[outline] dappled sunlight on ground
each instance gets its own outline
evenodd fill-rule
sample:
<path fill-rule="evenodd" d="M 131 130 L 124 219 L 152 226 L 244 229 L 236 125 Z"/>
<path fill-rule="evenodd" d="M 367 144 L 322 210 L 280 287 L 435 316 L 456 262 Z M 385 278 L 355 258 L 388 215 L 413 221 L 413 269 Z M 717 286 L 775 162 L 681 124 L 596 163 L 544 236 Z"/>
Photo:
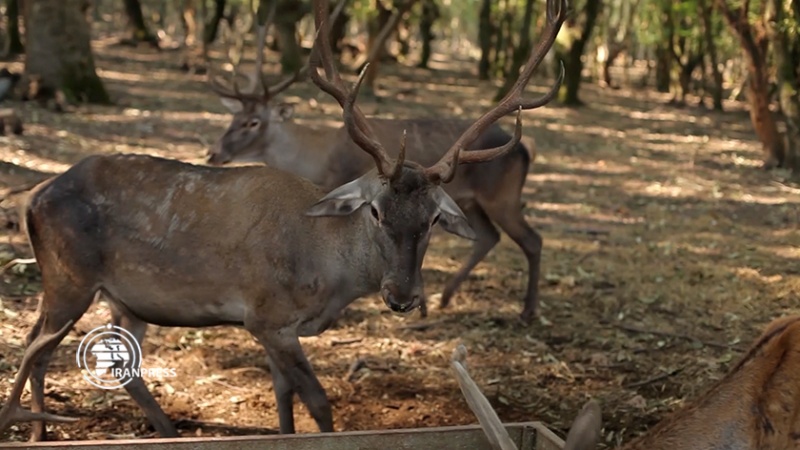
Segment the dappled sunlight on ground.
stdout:
<path fill-rule="evenodd" d="M 665 104 L 669 97 L 632 89 L 604 90 L 587 84 L 581 92 L 588 107 L 575 110 L 553 105 L 523 114 L 524 133 L 535 140 L 537 156 L 524 188 L 525 216 L 544 236 L 541 285 L 542 318 L 527 329 L 516 323 L 527 278 L 526 258 L 506 235 L 461 287 L 448 310 L 439 310 L 437 293 L 471 253 L 471 243 L 436 230 L 423 267 L 433 326 L 415 328 L 419 318 L 392 316 L 376 296 L 356 301 L 329 332 L 302 342 L 333 404 L 337 431 L 476 423 L 446 365 L 451 350 L 460 341 L 470 349 L 470 370 L 504 421 L 541 420 L 562 432 L 589 395 L 602 400 L 606 432 L 630 438 L 722 376 L 769 319 L 800 310 L 800 190 L 777 173 L 759 170 L 760 150 L 741 104 L 726 102 L 729 113 L 713 113 L 696 107 L 674 108 Z M 177 71 L 178 53 L 110 46 L 106 41 L 94 43 L 100 72 L 117 103 L 113 106 L 84 106 L 71 113 L 54 114 L 31 104 L 17 105 L 27 124 L 24 137 L 0 137 L 3 188 L 15 188 L 64 170 L 87 155 L 120 152 L 146 153 L 201 163 L 208 147 L 225 131 L 231 116 L 207 86 L 205 77 Z M 178 367 L 179 379 L 147 381 L 160 403 L 173 419 L 188 419 L 246 427 L 277 428 L 277 420 L 270 376 L 261 349 L 245 331 L 226 327 L 197 330 L 151 327 L 145 342 L 146 364 Z M 109 310 L 101 303 L 87 313 L 57 352 L 48 376 L 48 404 L 55 412 L 84 417 L 78 424 L 51 427 L 57 439 L 153 435 L 142 413 L 124 392 L 99 392 L 84 385 L 71 360 L 81 334 L 108 320 Z M 437 73 L 409 67 L 383 66 L 378 83 L 379 99 L 363 99 L 364 112 L 382 117 L 480 116 L 500 83 L 475 81 L 474 63 L 454 60 Z M 0 397 L 7 393 L 23 351 L 24 336 L 33 324 L 40 281 L 34 265 L 6 272 L 0 307 L 0 341 L 10 350 L 0 354 Z M 336 102 L 306 83 L 292 86 L 280 100 L 295 103 L 297 122 L 321 130 L 339 126 L 342 112 Z M 26 243 L 14 229 L 17 206 L 24 196 L 14 194 L 1 202 L 8 224 L 0 262 L 30 255 Z M 526 93 L 528 97 L 544 94 L 553 78 L 540 73 Z M 316 430 L 304 407 L 294 408 L 299 432 Z M 368 366 L 348 380 L 348 368 L 361 357 Z M 25 439 L 27 425 L 14 426 L 13 439 Z M 630 331 L 631 327 L 660 330 L 667 336 Z M 204 428 L 204 434 L 229 434 L 236 430 Z M 181 431 L 194 436 L 197 427 L 186 426 Z M 502 120 L 510 131 L 513 117 Z M 277 73 L 273 57 L 268 72 Z"/>

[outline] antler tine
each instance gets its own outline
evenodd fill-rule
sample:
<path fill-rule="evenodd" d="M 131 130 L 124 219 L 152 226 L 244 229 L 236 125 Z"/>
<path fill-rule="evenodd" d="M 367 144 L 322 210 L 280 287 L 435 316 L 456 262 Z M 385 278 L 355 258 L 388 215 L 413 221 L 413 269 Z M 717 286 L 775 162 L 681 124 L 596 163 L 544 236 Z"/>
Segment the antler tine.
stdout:
<path fill-rule="evenodd" d="M 477 418 L 492 447 L 497 450 L 517 450 L 516 446 L 513 442 L 496 413 L 469 374 L 466 367 L 466 348 L 460 343 L 454 351 L 451 362 L 451 366 L 454 371 L 461 390 L 470 408 Z"/>
<path fill-rule="evenodd" d="M 495 107 L 483 115 L 464 132 L 437 163 L 425 169 L 426 175 L 434 182 L 448 182 L 453 179 L 457 165 L 461 163 L 476 163 L 490 160 L 503 154 L 515 146 L 521 138 L 521 133 L 515 132 L 514 138 L 507 144 L 493 149 L 477 150 L 461 153 L 464 149 L 477 139 L 489 126 L 507 114 L 517 109 L 532 109 L 542 106 L 552 100 L 559 88 L 564 76 L 564 68 L 562 63 L 560 75 L 550 90 L 541 97 L 530 101 L 525 101 L 522 97 L 525 88 L 535 69 L 540 65 L 546 54 L 552 46 L 567 14 L 567 0 L 547 0 L 547 21 L 543 34 L 543 38 L 532 50 L 523 70 L 515 83 L 509 91 Z M 518 112 L 516 129 L 520 129 L 520 119 Z"/>
<path fill-rule="evenodd" d="M 314 0 L 315 21 L 317 33 L 310 61 L 311 67 L 310 76 L 313 82 L 321 89 L 336 99 L 343 109 L 343 116 L 346 127 L 353 141 L 374 158 L 379 174 L 385 178 L 393 178 L 396 173 L 395 169 L 396 165 L 379 141 L 377 141 L 362 111 L 356 105 L 357 96 L 368 66 L 363 68 L 351 93 L 347 90 L 334 64 L 328 29 L 329 22 L 325 20 L 328 7 L 328 0 Z M 326 73 L 325 79 L 321 76 L 318 69 L 320 64 Z"/>
<path fill-rule="evenodd" d="M 0 433 L 11 424 L 15 422 L 44 420 L 54 422 L 74 422 L 80 419 L 41 412 L 33 412 L 20 407 L 20 397 L 25 385 L 24 381 L 29 375 L 33 363 L 40 355 L 43 350 L 54 342 L 60 341 L 72 328 L 74 321 L 69 321 L 57 332 L 47 335 L 41 335 L 37 337 L 26 351 L 21 364 L 11 392 L 9 394 L 7 402 L 0 410 Z"/>

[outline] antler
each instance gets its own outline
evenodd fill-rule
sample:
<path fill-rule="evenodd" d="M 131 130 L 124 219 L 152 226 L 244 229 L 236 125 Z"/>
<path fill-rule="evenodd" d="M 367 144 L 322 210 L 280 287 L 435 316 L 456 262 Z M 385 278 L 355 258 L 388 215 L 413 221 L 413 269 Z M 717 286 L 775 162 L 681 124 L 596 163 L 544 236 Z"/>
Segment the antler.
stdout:
<path fill-rule="evenodd" d="M 499 418 L 484 395 L 470 376 L 466 368 L 466 355 L 467 351 L 463 344 L 459 344 L 453 352 L 451 363 L 461 390 L 470 408 L 476 416 L 488 439 L 492 447 L 497 450 L 517 450 L 516 446 L 513 442 Z"/>
<path fill-rule="evenodd" d="M 559 77 L 549 91 L 539 98 L 526 102 L 522 97 L 525 88 L 534 70 L 538 67 L 553 44 L 567 13 L 567 0 L 547 0 L 547 23 L 543 32 L 543 38 L 533 49 L 517 81 L 496 107 L 487 112 L 465 131 L 436 164 L 425 169 L 426 176 L 434 182 L 450 182 L 453 178 L 458 164 L 488 161 L 503 154 L 515 146 L 521 139 L 520 111 L 541 107 L 553 99 L 557 93 L 564 76 L 564 68 L 562 63 Z M 514 138 L 505 145 L 490 149 L 461 152 L 472 143 L 491 125 L 502 117 L 514 110 L 518 111 Z"/>
<path fill-rule="evenodd" d="M 355 85 L 352 92 L 348 90 L 334 65 L 328 29 L 330 23 L 324 19 L 328 4 L 327 0 L 314 0 L 314 14 L 317 33 L 309 62 L 312 67 L 310 74 L 312 81 L 321 89 L 335 98 L 343 109 L 345 125 L 351 137 L 356 144 L 372 156 L 376 164 L 380 176 L 389 179 L 395 179 L 400 174 L 405 154 L 405 146 L 403 142 L 399 156 L 396 161 L 391 158 L 382 145 L 376 138 L 360 108 L 355 104 L 359 89 L 365 75 L 368 64 L 363 68 Z M 318 70 L 321 65 L 325 72 L 325 78 L 321 76 Z"/>
<path fill-rule="evenodd" d="M 58 331 L 49 335 L 41 335 L 36 338 L 32 344 L 26 351 L 21 364 L 12 390 L 9 394 L 7 402 L 0 410 L 0 432 L 2 432 L 6 427 L 15 422 L 44 420 L 54 422 L 73 422 L 79 420 L 76 418 L 71 418 L 43 412 L 33 412 L 25 409 L 20 406 L 20 397 L 24 388 L 25 384 L 20 378 L 29 376 L 33 362 L 39 357 L 41 352 L 48 346 L 54 342 L 60 341 L 69 331 L 74 323 L 74 321 L 70 321 Z"/>
<path fill-rule="evenodd" d="M 303 67 L 291 75 L 271 86 L 262 72 L 264 49 L 267 31 L 272 23 L 276 12 L 277 2 L 273 2 L 268 11 L 264 9 L 265 1 L 261 0 L 257 13 L 260 23 L 262 21 L 261 16 L 266 15 L 262 23 L 258 24 L 257 34 L 257 46 L 256 61 L 253 74 L 250 78 L 250 85 L 247 93 L 240 92 L 235 81 L 232 90 L 226 88 L 216 81 L 209 70 L 209 83 L 212 90 L 221 96 L 242 101 L 259 101 L 266 102 L 275 97 L 296 82 L 304 78 L 309 69 L 310 62 L 306 63 Z M 330 17 L 331 23 L 336 20 L 346 5 L 347 0 L 340 0 Z M 259 79 L 263 90 L 261 94 L 256 93 L 256 83 Z"/>

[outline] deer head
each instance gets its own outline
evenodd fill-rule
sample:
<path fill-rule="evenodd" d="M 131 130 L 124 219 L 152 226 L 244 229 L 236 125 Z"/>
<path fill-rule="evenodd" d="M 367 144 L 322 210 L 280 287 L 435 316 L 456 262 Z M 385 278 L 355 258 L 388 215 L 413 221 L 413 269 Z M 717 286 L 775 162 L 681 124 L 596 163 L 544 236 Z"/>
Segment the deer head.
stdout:
<path fill-rule="evenodd" d="M 346 87 L 334 65 L 325 16 L 327 0 L 313 2 L 317 34 L 310 59 L 310 77 L 317 86 L 336 99 L 342 108 L 345 126 L 352 140 L 373 158 L 376 167 L 355 180 L 336 188 L 309 209 L 308 216 L 343 216 L 362 214 L 369 223 L 368 239 L 383 249 L 382 254 L 395 260 L 386 262 L 391 269 L 383 275 L 380 291 L 386 304 L 394 311 L 408 311 L 418 305 L 422 294 L 421 265 L 433 226 L 438 223 L 448 232 L 471 239 L 475 236 L 463 213 L 441 185 L 451 181 L 459 164 L 488 161 L 505 153 L 515 146 L 521 138 L 521 110 L 538 108 L 549 102 L 556 95 L 562 77 L 540 98 L 525 102 L 522 95 L 527 82 L 550 48 L 566 16 L 565 0 L 548 0 L 547 25 L 544 34 L 545 38 L 532 51 L 524 69 L 513 87 L 498 105 L 483 115 L 462 134 L 438 162 L 427 168 L 405 158 L 405 141 L 398 143 L 400 149 L 397 159 L 392 158 L 378 140 L 356 102 L 360 85 L 366 72 L 365 67 L 352 91 Z M 514 137 L 506 144 L 495 148 L 462 152 L 497 120 L 516 110 L 517 116 Z M 325 77 L 318 71 L 324 69 Z"/>
<path fill-rule="evenodd" d="M 279 94 L 304 77 L 308 70 L 308 64 L 289 77 L 270 86 L 262 72 L 262 65 L 266 31 L 272 21 L 275 12 L 273 4 L 264 24 L 259 26 L 256 63 L 253 74 L 248 76 L 249 85 L 243 94 L 235 82 L 232 89 L 228 89 L 211 76 L 209 78 L 210 87 L 220 98 L 221 103 L 233 114 L 232 120 L 224 134 L 208 149 L 207 162 L 212 165 L 222 165 L 231 161 L 235 158 L 239 161 L 257 161 L 263 150 L 278 139 L 276 127 L 270 127 L 270 124 L 283 122 L 291 119 L 294 113 L 294 105 L 274 101 Z M 347 1 L 341 0 L 332 12 L 329 19 L 332 23 L 338 18 Z M 257 93 L 259 81 L 262 87 L 262 93 Z"/>
<path fill-rule="evenodd" d="M 243 161 L 247 161 L 249 157 L 255 159 L 264 148 L 274 141 L 276 137 L 273 132 L 274 127 L 270 128 L 271 123 L 289 120 L 294 112 L 293 105 L 286 103 L 271 103 L 275 97 L 294 83 L 299 77 L 299 72 L 273 86 L 268 86 L 261 75 L 263 93 L 241 93 L 234 82 L 234 90 L 229 90 L 213 79 L 210 84 L 212 89 L 218 94 L 222 103 L 233 115 L 232 121 L 224 133 L 209 150 L 207 156 L 207 163 L 214 165 L 220 165 L 230 162 L 235 157 Z M 257 85 L 257 80 L 253 79 L 250 84 Z"/>

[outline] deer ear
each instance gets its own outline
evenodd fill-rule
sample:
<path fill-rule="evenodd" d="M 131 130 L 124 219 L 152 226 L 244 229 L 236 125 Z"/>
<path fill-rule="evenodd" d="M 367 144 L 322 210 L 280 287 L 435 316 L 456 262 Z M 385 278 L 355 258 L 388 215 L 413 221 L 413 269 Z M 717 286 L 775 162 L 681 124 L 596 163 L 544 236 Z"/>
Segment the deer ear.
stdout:
<path fill-rule="evenodd" d="M 593 450 L 600 438 L 601 430 L 601 410 L 597 400 L 591 400 L 585 404 L 580 412 L 573 422 L 567 435 L 565 442 L 564 450 Z"/>
<path fill-rule="evenodd" d="M 271 120 L 279 122 L 290 120 L 294 114 L 294 105 L 286 103 L 282 103 L 274 106 L 271 112 Z"/>
<path fill-rule="evenodd" d="M 240 100 L 226 97 L 220 97 L 220 101 L 231 113 L 235 114 L 241 112 L 243 108 L 243 104 Z"/>
<path fill-rule="evenodd" d="M 363 196 L 363 190 L 359 178 L 335 189 L 326 195 L 306 211 L 306 215 L 315 217 L 324 216 L 345 216 L 352 213 L 368 201 Z"/>
<path fill-rule="evenodd" d="M 440 215 L 439 224 L 447 231 L 453 234 L 472 240 L 476 240 L 477 236 L 469 224 L 464 214 L 452 198 L 440 187 L 436 187 L 435 199 L 439 208 Z"/>

